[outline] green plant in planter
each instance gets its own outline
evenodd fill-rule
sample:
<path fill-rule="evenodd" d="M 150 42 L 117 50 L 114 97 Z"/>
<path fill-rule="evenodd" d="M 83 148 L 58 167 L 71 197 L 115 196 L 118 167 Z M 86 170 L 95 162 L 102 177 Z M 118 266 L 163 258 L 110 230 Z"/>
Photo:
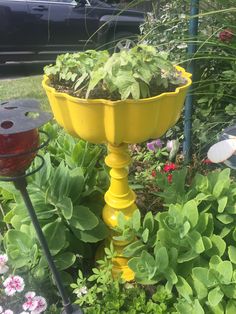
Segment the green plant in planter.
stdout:
<path fill-rule="evenodd" d="M 167 59 L 167 54 L 158 52 L 154 47 L 145 45 L 140 45 L 127 51 L 122 51 L 111 56 L 106 51 L 100 52 L 89 51 L 70 55 L 66 54 L 58 57 L 55 66 L 52 65 L 45 67 L 45 73 L 49 78 L 52 85 L 59 91 L 65 91 L 70 94 L 82 98 L 101 98 L 114 100 L 131 98 L 135 99 L 146 98 L 151 96 L 155 96 L 164 92 L 173 91 L 178 87 L 186 84 L 185 80 L 173 65 Z"/>

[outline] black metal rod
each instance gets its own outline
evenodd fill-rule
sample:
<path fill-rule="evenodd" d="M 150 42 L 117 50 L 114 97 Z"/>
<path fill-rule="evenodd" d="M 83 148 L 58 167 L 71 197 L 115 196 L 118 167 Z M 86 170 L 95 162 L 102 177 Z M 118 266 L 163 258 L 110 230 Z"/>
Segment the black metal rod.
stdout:
<path fill-rule="evenodd" d="M 20 178 L 14 182 L 15 187 L 20 191 L 20 192 L 24 201 L 33 224 L 43 251 L 47 260 L 49 266 L 53 275 L 54 279 L 60 294 L 63 301 L 64 312 L 62 313 L 71 314 L 82 314 L 82 312 L 79 308 L 77 309 L 74 308 L 71 303 L 64 287 L 59 273 L 56 267 L 51 254 L 46 240 L 39 223 L 30 198 L 27 189 L 27 182 L 25 178 Z"/>

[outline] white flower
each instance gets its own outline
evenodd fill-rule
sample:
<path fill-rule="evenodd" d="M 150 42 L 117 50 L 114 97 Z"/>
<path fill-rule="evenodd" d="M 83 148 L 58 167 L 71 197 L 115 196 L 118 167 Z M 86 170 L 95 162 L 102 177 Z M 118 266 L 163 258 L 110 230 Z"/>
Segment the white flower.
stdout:
<path fill-rule="evenodd" d="M 24 281 L 22 277 L 18 276 L 10 275 L 3 283 L 4 288 L 5 286 L 5 291 L 6 295 L 11 296 L 15 294 L 16 292 L 20 292 L 24 290 L 24 285 L 25 287 Z"/>
<path fill-rule="evenodd" d="M 8 256 L 6 254 L 2 254 L 1 256 L 0 254 L 0 274 L 2 274 L 6 273 L 9 269 L 9 268 L 6 264 L 8 260 Z"/>
<path fill-rule="evenodd" d="M 76 291 L 77 297 L 79 297 L 79 298 L 83 295 L 87 294 L 88 292 L 88 290 L 86 286 L 84 286 L 82 287 Z"/>
<path fill-rule="evenodd" d="M 22 314 L 31 314 L 28 312 L 22 311 L 24 312 L 19 313 Z"/>
<path fill-rule="evenodd" d="M 13 311 L 12 311 L 9 309 L 5 310 L 2 314 L 14 314 Z"/>
<path fill-rule="evenodd" d="M 0 307 L 0 313 L 4 312 L 3 311 L 3 309 L 1 305 Z"/>

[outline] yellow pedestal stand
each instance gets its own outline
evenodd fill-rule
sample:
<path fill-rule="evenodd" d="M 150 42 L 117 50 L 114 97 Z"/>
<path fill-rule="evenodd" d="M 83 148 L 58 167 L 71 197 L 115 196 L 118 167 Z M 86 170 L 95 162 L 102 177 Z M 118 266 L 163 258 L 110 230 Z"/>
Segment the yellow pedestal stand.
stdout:
<path fill-rule="evenodd" d="M 113 101 L 102 99 L 81 99 L 56 91 L 50 84 L 49 78 L 45 76 L 42 84 L 46 92 L 55 118 L 59 124 L 67 130 L 70 134 L 81 138 L 92 143 L 109 143 L 108 146 L 109 153 L 105 161 L 110 168 L 111 182 L 110 189 L 106 192 L 105 197 L 106 204 L 103 211 L 103 218 L 105 223 L 111 228 L 117 226 L 117 218 L 119 213 L 123 213 L 129 220 L 136 208 L 135 201 L 135 193 L 128 187 L 128 166 L 130 162 L 130 157 L 128 152 L 127 143 L 133 144 L 142 142 L 151 138 L 158 138 L 163 135 L 166 131 L 176 123 L 180 116 L 188 88 L 191 84 L 191 74 L 187 73 L 182 67 L 175 67 L 180 71 L 186 80 L 186 84 L 178 88 L 173 92 L 169 92 L 153 97 L 145 99 L 135 100 L 130 99 L 119 101 Z M 117 241 L 113 241 L 118 256 L 113 260 L 113 274 L 115 276 L 122 271 L 122 277 L 128 281 L 133 279 L 134 275 L 132 271 L 127 267 L 128 260 L 122 256 L 122 252 L 127 242 Z"/>
<path fill-rule="evenodd" d="M 103 219 L 108 227 L 113 228 L 117 226 L 117 218 L 119 213 L 123 213 L 127 219 L 131 218 L 133 213 L 137 208 L 135 204 L 136 195 L 130 188 L 128 184 L 128 166 L 131 161 L 128 151 L 128 144 L 123 144 L 116 146 L 108 144 L 109 153 L 105 160 L 106 164 L 112 169 L 110 170 L 111 182 L 109 190 L 106 192 L 105 197 L 106 204 L 103 211 Z M 122 241 L 117 241 L 113 240 L 114 248 L 117 253 L 117 257 L 113 261 L 113 273 L 115 277 L 122 273 L 122 277 L 128 281 L 134 279 L 134 274 L 129 268 L 127 264 L 128 260 L 122 256 L 123 248 L 129 243 Z"/>

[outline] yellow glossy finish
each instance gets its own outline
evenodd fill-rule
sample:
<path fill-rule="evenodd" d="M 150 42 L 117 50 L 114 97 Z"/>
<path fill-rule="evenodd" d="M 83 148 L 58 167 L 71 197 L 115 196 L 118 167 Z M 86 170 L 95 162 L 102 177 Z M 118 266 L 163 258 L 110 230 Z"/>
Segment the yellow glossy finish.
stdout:
<path fill-rule="evenodd" d="M 132 217 L 133 213 L 137 208 L 135 203 L 136 197 L 135 193 L 131 190 L 128 184 L 128 166 L 131 161 L 128 150 L 128 144 L 123 144 L 116 146 L 108 144 L 108 149 L 109 153 L 105 160 L 106 164 L 111 168 L 110 173 L 111 180 L 109 188 L 105 195 L 106 204 L 103 210 L 103 219 L 108 227 L 113 228 L 117 226 L 117 219 L 119 214 L 122 213 L 124 214 L 127 220 Z M 114 249 L 117 253 L 117 257 L 113 259 L 113 274 L 115 278 L 122 273 L 122 277 L 128 281 L 133 280 L 134 278 L 134 274 L 132 270 L 128 268 L 128 259 L 123 257 L 122 254 L 124 247 L 130 242 L 118 241 L 113 240 Z"/>
<path fill-rule="evenodd" d="M 128 184 L 128 166 L 131 161 L 128 150 L 128 143 L 138 143 L 153 138 L 157 138 L 161 136 L 171 127 L 176 123 L 180 116 L 188 88 L 191 84 L 191 74 L 187 73 L 183 68 L 177 67 L 177 69 L 181 71 L 187 82 L 184 86 L 177 88 L 174 92 L 164 93 L 158 96 L 146 99 L 136 100 L 112 101 L 101 99 L 80 99 L 57 91 L 51 87 L 49 78 L 45 76 L 43 82 L 43 86 L 47 94 L 55 118 L 59 124 L 63 127 L 71 134 L 93 143 L 108 143 L 108 149 L 109 153 L 105 160 L 106 164 L 111 168 L 110 172 L 111 180 L 110 188 L 105 195 L 106 204 L 103 210 L 103 219 L 107 226 L 111 228 L 117 226 L 117 217 L 121 211 L 128 220 L 137 208 L 135 204 L 136 195 L 130 188 Z M 128 266 L 128 259 L 123 257 L 122 253 L 124 248 L 129 242 L 116 241 L 112 240 L 118 256 L 113 261 L 113 272 L 114 278 L 122 273 L 122 277 L 126 280 L 129 281 L 134 279 L 134 274 Z M 107 242 L 111 241 L 114 232 L 112 230 L 110 237 Z M 102 248 L 101 247 L 96 256 L 101 256 Z"/>
<path fill-rule="evenodd" d="M 110 143 L 116 145 L 123 143 L 139 143 L 151 138 L 157 138 L 161 136 L 171 127 L 176 123 L 180 116 L 188 88 L 191 84 L 191 74 L 187 73 L 183 68 L 177 67 L 178 70 L 182 72 L 187 82 L 183 87 L 176 88 L 175 92 L 171 92 L 163 93 L 158 96 L 145 99 L 135 100 L 130 99 L 122 101 L 111 101 L 103 99 L 81 99 L 57 91 L 51 87 L 49 78 L 45 76 L 43 82 L 43 87 L 47 94 L 53 112 L 56 120 L 63 127 L 71 134 L 79 137 L 92 143 Z"/>

